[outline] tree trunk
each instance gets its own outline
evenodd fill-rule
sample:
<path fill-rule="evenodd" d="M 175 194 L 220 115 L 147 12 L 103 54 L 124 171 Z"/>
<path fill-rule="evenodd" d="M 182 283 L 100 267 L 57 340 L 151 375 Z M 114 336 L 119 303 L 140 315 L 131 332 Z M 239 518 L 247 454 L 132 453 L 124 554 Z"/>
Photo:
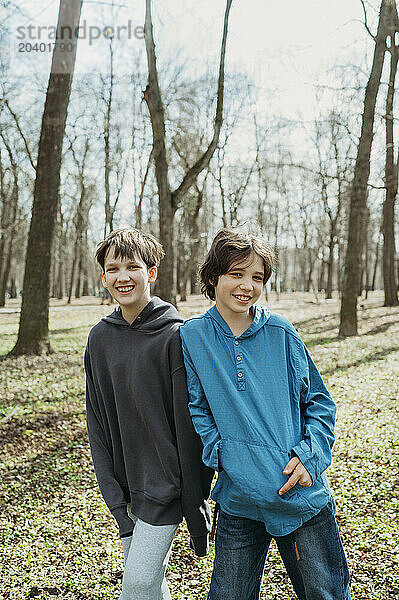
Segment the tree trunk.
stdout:
<path fill-rule="evenodd" d="M 315 287 L 313 283 L 314 258 L 313 256 L 312 249 L 308 247 L 307 251 L 308 259 L 308 267 L 306 285 L 306 291 L 309 292 L 312 286 Z"/>
<path fill-rule="evenodd" d="M 111 207 L 110 190 L 110 175 L 111 171 L 110 154 L 110 131 L 111 115 L 113 95 L 114 75 L 113 56 L 112 39 L 109 40 L 110 50 L 110 84 L 108 97 L 107 101 L 103 135 L 104 139 L 104 178 L 105 200 L 105 214 L 104 237 L 113 231 L 113 211 Z"/>
<path fill-rule="evenodd" d="M 369 210 L 366 205 L 365 210 L 363 217 L 363 235 L 361 239 L 360 258 L 360 268 L 359 287 L 357 296 L 360 298 L 362 297 L 364 287 L 365 265 L 365 256 L 364 251 L 368 233 L 368 216 Z"/>
<path fill-rule="evenodd" d="M 5 306 L 5 300 L 8 282 L 11 266 L 11 262 L 13 250 L 14 237 L 16 228 L 16 218 L 17 214 L 19 190 L 18 185 L 18 179 L 14 183 L 12 195 L 11 220 L 10 229 L 8 233 L 8 239 L 4 249 L 4 268 L 2 272 L 0 292 L 0 306 Z"/>
<path fill-rule="evenodd" d="M 63 140 L 77 48 L 77 38 L 62 40 L 69 31 L 75 32 L 79 24 L 82 0 L 60 0 L 56 43 L 54 47 L 52 63 L 42 121 L 31 221 L 27 249 L 20 322 L 17 342 L 11 353 L 15 355 L 47 353 L 51 350 L 48 333 L 51 253 L 57 214 Z M 59 43 L 63 41 L 72 42 L 72 50 L 68 52 L 61 52 Z"/>
<path fill-rule="evenodd" d="M 198 270 L 194 265 L 193 267 L 190 274 L 190 292 L 192 295 L 195 294 L 199 294 L 200 292 L 199 280 L 198 275 Z"/>
<path fill-rule="evenodd" d="M 6 197 L 3 178 L 3 168 L 0 164 L 1 191 L 1 195 L 3 206 L 1 217 L 0 257 L 0 306 L 5 306 L 5 300 L 8 280 L 10 272 L 14 238 L 15 234 L 19 197 L 19 186 L 18 167 L 11 148 L 5 136 L 1 132 L 1 137 L 8 153 L 10 162 L 13 179 L 12 191 L 10 197 Z"/>
<path fill-rule="evenodd" d="M 367 187 L 370 169 L 370 156 L 372 143 L 376 101 L 378 93 L 386 48 L 386 38 L 391 29 L 396 11 L 395 0 L 382 0 L 380 10 L 378 29 L 375 39 L 375 47 L 372 67 L 365 93 L 361 132 L 358 148 L 350 199 L 350 206 L 348 230 L 348 240 L 345 264 L 345 271 L 341 306 L 339 335 L 344 336 L 357 335 L 357 298 L 360 282 L 360 264 L 362 248 L 361 240 L 364 234 L 364 219 L 367 200 Z"/>
<path fill-rule="evenodd" d="M 331 228 L 330 232 L 329 245 L 329 252 L 327 266 L 327 277 L 326 294 L 325 299 L 332 299 L 332 287 L 334 267 L 334 259 L 335 237 L 335 231 Z"/>
<path fill-rule="evenodd" d="M 82 256 L 83 265 L 82 270 L 82 296 L 89 296 L 89 283 L 88 260 L 87 261 L 88 254 L 87 231 L 87 227 L 83 235 L 82 245 L 83 243 Z"/>
<path fill-rule="evenodd" d="M 66 234 L 64 230 L 64 224 L 63 215 L 60 207 L 59 207 L 58 236 L 59 236 L 58 245 L 58 261 L 57 284 L 57 299 L 63 299 L 64 295 L 65 287 L 65 249 L 67 245 L 66 238 Z"/>
<path fill-rule="evenodd" d="M 59 259 L 58 267 L 57 282 L 57 298 L 61 300 L 63 299 L 64 291 L 64 284 L 65 276 L 64 265 L 62 261 L 62 255 L 60 252 Z"/>
<path fill-rule="evenodd" d="M 75 278 L 76 266 L 78 262 L 78 239 L 76 238 L 75 240 L 73 253 L 73 257 L 71 267 L 68 296 L 67 304 L 70 304 L 72 299 L 74 283 L 75 283 Z"/>
<path fill-rule="evenodd" d="M 141 183 L 141 186 L 139 198 L 137 204 L 135 208 L 135 212 L 136 228 L 141 230 L 142 226 L 142 222 L 143 212 L 142 208 L 145 188 L 148 177 L 150 170 L 151 163 L 153 158 L 154 152 L 152 148 L 147 163 L 146 169 L 143 180 Z"/>
<path fill-rule="evenodd" d="M 187 297 L 187 286 L 193 269 L 197 260 L 200 243 L 199 218 L 199 212 L 202 205 L 203 195 L 203 190 L 197 190 L 198 193 L 196 207 L 190 219 L 190 239 L 193 240 L 191 247 L 190 255 L 184 270 L 181 285 L 180 301 L 186 301 Z"/>
<path fill-rule="evenodd" d="M 325 280 L 325 275 L 326 265 L 327 263 L 325 259 L 324 250 L 325 250 L 323 247 L 323 254 L 320 261 L 319 271 L 318 284 L 317 288 L 319 293 L 320 292 L 325 291 L 326 287 Z"/>
<path fill-rule="evenodd" d="M 79 298 L 81 297 L 82 275 L 82 246 L 81 241 L 80 241 L 78 249 L 79 257 L 77 265 L 77 275 L 75 287 L 75 298 Z"/>
<path fill-rule="evenodd" d="M 0 148 L 0 196 L 2 211 L 1 209 L 0 224 L 0 287 L 1 287 L 4 275 L 5 259 L 4 255 L 5 239 L 5 226 L 7 221 L 8 203 L 8 194 L 5 188 L 5 180 L 4 182 L 5 175 L 3 165 L 3 159 L 2 154 Z M 0 306 L 4 306 L 5 302 L 5 297 L 3 305 L 0 302 Z"/>
<path fill-rule="evenodd" d="M 346 247 L 345 243 L 339 242 L 338 245 L 338 257 L 336 273 L 337 279 L 337 284 L 339 296 L 342 298 L 343 289 L 344 281 L 344 268 L 346 251 Z"/>
<path fill-rule="evenodd" d="M 176 297 L 173 266 L 174 261 L 173 229 L 175 208 L 172 203 L 172 196 L 169 181 L 168 167 L 165 134 L 165 121 L 164 110 L 159 86 L 151 14 L 151 0 L 146 0 L 145 37 L 148 66 L 148 83 L 144 93 L 144 99 L 147 104 L 150 114 L 153 136 L 153 146 L 155 170 L 159 200 L 159 236 L 165 252 L 166 257 L 158 278 L 158 294 L 166 300 L 176 303 Z"/>
<path fill-rule="evenodd" d="M 177 292 L 180 297 L 181 294 L 182 273 L 184 266 L 185 240 L 183 234 L 183 230 L 185 230 L 185 220 L 182 214 L 182 217 L 179 222 L 176 233 L 176 272 Z"/>
<path fill-rule="evenodd" d="M 395 83 L 399 54 L 398 55 L 399 48 L 395 46 L 395 37 L 391 35 L 390 58 L 390 75 L 386 103 L 386 112 L 385 116 L 386 128 L 386 152 L 385 175 L 386 194 L 383 206 L 383 258 L 384 306 L 397 306 L 398 300 L 395 267 L 395 258 L 396 254 L 395 245 L 395 203 L 398 186 L 398 162 L 394 162 L 393 118 L 393 107 L 395 87 Z"/>
<path fill-rule="evenodd" d="M 146 0 L 145 33 L 145 38 L 148 68 L 148 83 L 144 93 L 144 98 L 149 110 L 152 128 L 155 171 L 159 202 L 159 236 L 165 252 L 166 258 L 162 266 L 158 280 L 158 293 L 164 299 L 176 304 L 175 274 L 174 265 L 175 261 L 174 252 L 174 219 L 175 213 L 183 196 L 195 182 L 198 176 L 208 165 L 217 147 L 222 123 L 224 86 L 224 68 L 227 37 L 228 21 L 232 0 L 227 0 L 224 18 L 223 34 L 220 57 L 217 100 L 213 137 L 207 149 L 204 153 L 185 174 L 180 185 L 172 192 L 170 187 L 165 135 L 165 118 L 158 78 L 151 13 L 151 0 Z"/>
<path fill-rule="evenodd" d="M 11 276 L 10 285 L 10 298 L 13 299 L 17 299 L 17 290 L 15 277 Z"/>
<path fill-rule="evenodd" d="M 373 271 L 373 273 L 371 285 L 371 290 L 375 292 L 375 287 L 377 270 L 378 266 L 379 258 L 379 249 L 380 245 L 381 229 L 380 229 L 378 237 L 376 246 L 375 259 Z"/>
<path fill-rule="evenodd" d="M 370 285 L 369 276 L 369 247 L 370 225 L 370 212 L 367 208 L 367 234 L 365 240 L 365 251 L 364 260 L 365 282 L 365 299 L 367 299 Z"/>

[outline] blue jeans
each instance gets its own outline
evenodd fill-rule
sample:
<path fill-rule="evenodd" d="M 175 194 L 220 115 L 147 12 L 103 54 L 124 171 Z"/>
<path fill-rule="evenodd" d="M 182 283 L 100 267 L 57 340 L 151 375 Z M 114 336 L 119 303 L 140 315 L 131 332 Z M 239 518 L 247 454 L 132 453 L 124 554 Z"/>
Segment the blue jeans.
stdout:
<path fill-rule="evenodd" d="M 350 574 L 335 518 L 335 504 L 332 497 L 327 506 L 291 534 L 275 538 L 279 551 L 299 600 L 350 600 L 349 580 Z M 220 511 L 215 540 L 215 560 L 208 600 L 258 600 L 260 592 L 265 561 L 272 537 L 266 530 L 263 522 L 232 516 Z"/>

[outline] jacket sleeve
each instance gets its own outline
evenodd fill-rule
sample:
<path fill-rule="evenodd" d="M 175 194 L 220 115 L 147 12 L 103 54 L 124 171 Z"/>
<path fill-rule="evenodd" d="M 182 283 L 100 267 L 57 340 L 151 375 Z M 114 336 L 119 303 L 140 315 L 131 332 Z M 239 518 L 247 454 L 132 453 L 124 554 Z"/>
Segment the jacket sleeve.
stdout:
<path fill-rule="evenodd" d="M 182 348 L 185 367 L 187 375 L 187 382 L 189 397 L 189 409 L 195 429 L 201 438 L 203 445 L 202 459 L 205 464 L 212 469 L 219 471 L 221 468 L 219 462 L 219 457 L 220 435 L 198 376 L 196 372 L 186 345 L 182 338 Z"/>
<path fill-rule="evenodd" d="M 187 386 L 179 335 L 177 330 L 173 345 L 173 352 L 174 356 L 173 363 L 172 380 L 173 406 L 176 438 L 181 474 L 181 495 L 182 511 L 186 520 L 191 539 L 191 544 L 197 556 L 206 556 L 208 549 L 208 535 L 210 528 L 210 509 L 207 501 L 209 494 L 214 471 L 205 466 L 201 459 L 202 451 L 202 441 L 194 429 L 188 408 L 188 399 Z"/>
<path fill-rule="evenodd" d="M 95 473 L 101 493 L 107 505 L 117 522 L 119 529 L 119 533 L 122 538 L 133 534 L 133 522 L 127 514 L 127 505 L 122 488 L 115 477 L 113 465 L 112 452 L 107 442 L 107 436 L 104 429 L 99 402 L 94 383 L 89 351 L 87 346 L 85 353 L 84 360 L 86 375 L 86 418 L 88 434 Z"/>
<path fill-rule="evenodd" d="M 331 452 L 334 442 L 334 430 L 336 406 L 322 379 L 320 374 L 311 358 L 307 349 L 301 340 L 298 340 L 297 358 L 297 374 L 300 393 L 300 404 L 304 423 L 302 440 L 293 449 L 293 453 L 297 455 L 311 476 L 313 483 L 324 472 L 331 463 Z"/>

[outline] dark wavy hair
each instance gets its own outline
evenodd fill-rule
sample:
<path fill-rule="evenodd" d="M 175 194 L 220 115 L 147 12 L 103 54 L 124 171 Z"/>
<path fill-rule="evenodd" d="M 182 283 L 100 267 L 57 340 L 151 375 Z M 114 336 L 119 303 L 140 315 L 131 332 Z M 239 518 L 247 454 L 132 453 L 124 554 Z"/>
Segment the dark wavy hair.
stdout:
<path fill-rule="evenodd" d="M 202 285 L 201 291 L 205 296 L 211 300 L 215 300 L 215 288 L 218 282 L 218 278 L 222 275 L 226 274 L 234 264 L 241 262 L 250 257 L 254 253 L 258 255 L 262 260 L 264 265 L 264 285 L 271 278 L 274 255 L 271 247 L 264 239 L 236 230 L 224 228 L 217 233 L 214 239 L 204 262 L 200 268 L 199 272 Z"/>
<path fill-rule="evenodd" d="M 126 228 L 112 231 L 103 241 L 99 243 L 95 254 L 95 258 L 103 270 L 106 256 L 111 247 L 114 248 L 114 258 L 131 259 L 139 258 L 149 267 L 158 266 L 164 255 L 164 251 L 161 245 L 154 236 L 142 232 L 134 228 Z"/>

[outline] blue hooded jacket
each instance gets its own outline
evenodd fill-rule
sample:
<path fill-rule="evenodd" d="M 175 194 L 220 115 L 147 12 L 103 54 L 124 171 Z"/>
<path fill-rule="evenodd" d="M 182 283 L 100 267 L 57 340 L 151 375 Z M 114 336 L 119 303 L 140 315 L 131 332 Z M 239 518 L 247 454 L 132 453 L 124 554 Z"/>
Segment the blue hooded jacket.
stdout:
<path fill-rule="evenodd" d="M 290 322 L 280 315 L 272 314 L 262 306 L 252 306 L 254 319 L 249 328 L 239 336 L 235 337 L 215 306 L 202 315 L 189 319 L 180 328 L 189 392 L 189 407 L 195 428 L 204 443 L 203 458 L 204 464 L 220 472 L 211 496 L 227 514 L 263 521 L 268 532 L 274 536 L 288 535 L 321 510 L 330 499 L 331 492 L 324 472 L 331 462 L 331 450 L 334 440 L 335 405 L 303 342 Z M 289 478 L 282 471 L 293 456 L 298 456 L 312 478 L 313 486 L 303 487 L 298 483 L 281 497 L 277 493 Z"/>

